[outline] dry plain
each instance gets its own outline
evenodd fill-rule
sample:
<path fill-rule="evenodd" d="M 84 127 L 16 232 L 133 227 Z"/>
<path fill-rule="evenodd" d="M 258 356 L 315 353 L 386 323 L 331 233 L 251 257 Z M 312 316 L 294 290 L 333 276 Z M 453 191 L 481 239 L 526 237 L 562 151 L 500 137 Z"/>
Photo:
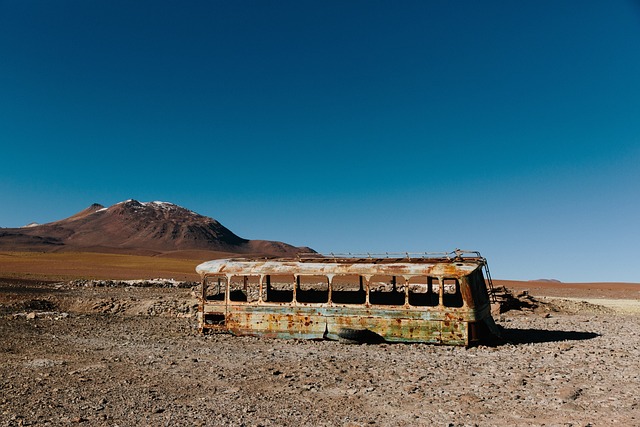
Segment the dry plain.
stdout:
<path fill-rule="evenodd" d="M 495 316 L 507 340 L 504 344 L 469 348 L 423 345 L 349 345 L 328 341 L 295 341 L 199 334 L 195 326 L 193 284 L 103 283 L 75 279 L 125 279 L 161 277 L 195 281 L 192 268 L 200 261 L 153 257 L 117 257 L 95 270 L 95 254 L 75 254 L 75 259 L 2 252 L 0 260 L 0 350 L 0 426 L 63 425 L 126 426 L 138 425 L 355 426 L 510 426 L 514 425 L 579 426 L 640 425 L 640 341 L 639 284 L 553 284 L 541 282 L 500 282 L 513 292 L 504 308 L 511 309 Z"/>

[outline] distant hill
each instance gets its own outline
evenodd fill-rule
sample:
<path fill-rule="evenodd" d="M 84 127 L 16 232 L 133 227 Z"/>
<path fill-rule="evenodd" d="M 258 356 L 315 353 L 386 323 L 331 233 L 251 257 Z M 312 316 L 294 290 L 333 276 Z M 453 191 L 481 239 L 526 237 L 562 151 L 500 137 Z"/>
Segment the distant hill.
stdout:
<path fill-rule="evenodd" d="M 296 247 L 282 242 L 244 239 L 238 236 L 214 219 L 201 215 L 175 204 L 164 202 L 141 202 L 134 200 L 128 200 L 116 204 L 107 208 L 99 204 L 94 204 L 70 217 L 59 221 L 43 224 L 33 224 L 20 228 L 0 228 L 0 251 L 82 251 L 115 253 L 148 254 L 181 251 L 213 251 L 237 254 L 276 256 L 290 256 L 300 252 L 311 252 L 309 247 Z"/>

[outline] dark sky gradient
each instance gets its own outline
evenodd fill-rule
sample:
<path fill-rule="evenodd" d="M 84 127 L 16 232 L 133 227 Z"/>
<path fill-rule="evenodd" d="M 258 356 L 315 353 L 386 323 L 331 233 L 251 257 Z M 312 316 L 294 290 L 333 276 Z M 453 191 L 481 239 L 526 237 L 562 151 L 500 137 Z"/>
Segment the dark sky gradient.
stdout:
<path fill-rule="evenodd" d="M 216 1 L 56 1 L 0 0 L 0 137 L 3 161 L 0 167 L 0 226 L 12 227 L 64 218 L 96 202 L 108 205 L 127 199 L 170 201 L 215 218 L 243 237 L 281 240 L 327 252 L 442 251 L 460 247 L 479 250 L 490 259 L 494 277 L 518 279 L 556 278 L 565 281 L 640 281 L 637 270 L 640 200 L 640 1 L 399 2 Z"/>

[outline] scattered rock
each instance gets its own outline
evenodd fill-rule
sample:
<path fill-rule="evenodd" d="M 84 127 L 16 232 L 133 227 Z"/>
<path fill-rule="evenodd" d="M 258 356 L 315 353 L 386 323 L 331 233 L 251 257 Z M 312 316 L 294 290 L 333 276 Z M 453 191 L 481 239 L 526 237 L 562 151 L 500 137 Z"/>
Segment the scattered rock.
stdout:
<path fill-rule="evenodd" d="M 220 334 L 201 335 L 194 329 L 195 319 L 178 315 L 191 313 L 194 307 L 190 288 L 141 286 L 80 286 L 64 289 L 64 295 L 35 294 L 4 304 L 0 324 L 0 425 L 171 425 L 271 426 L 290 425 L 504 426 L 517 425 L 611 425 L 636 425 L 640 390 L 636 361 L 640 355 L 640 315 L 619 316 L 593 310 L 591 306 L 537 298 L 527 293 L 503 297 L 509 309 L 502 312 L 498 321 L 508 337 L 516 337 L 509 343 L 468 349 L 424 344 L 400 345 L 387 344 L 344 346 L 336 342 L 268 339 Z M 49 301 L 50 308 L 32 300 Z M 33 312 L 37 321 L 26 319 Z"/>

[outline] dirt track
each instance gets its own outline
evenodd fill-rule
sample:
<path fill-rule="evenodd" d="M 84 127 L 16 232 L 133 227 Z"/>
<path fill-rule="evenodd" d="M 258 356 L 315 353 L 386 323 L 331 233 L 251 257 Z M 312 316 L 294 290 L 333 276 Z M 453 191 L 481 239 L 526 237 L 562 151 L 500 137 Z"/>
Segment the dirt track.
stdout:
<path fill-rule="evenodd" d="M 0 287 L 0 426 L 41 425 L 218 425 L 277 426 L 319 425 L 336 426 L 399 425 L 478 426 L 545 425 L 576 426 L 640 425 L 640 333 L 640 315 L 619 314 L 610 309 L 576 301 L 521 299 L 539 307 L 505 312 L 497 319 L 511 343 L 495 347 L 459 348 L 424 345 L 348 345 L 327 341 L 288 341 L 214 335 L 202 336 L 196 331 L 190 290 L 173 288 L 77 287 L 6 281 Z"/>

